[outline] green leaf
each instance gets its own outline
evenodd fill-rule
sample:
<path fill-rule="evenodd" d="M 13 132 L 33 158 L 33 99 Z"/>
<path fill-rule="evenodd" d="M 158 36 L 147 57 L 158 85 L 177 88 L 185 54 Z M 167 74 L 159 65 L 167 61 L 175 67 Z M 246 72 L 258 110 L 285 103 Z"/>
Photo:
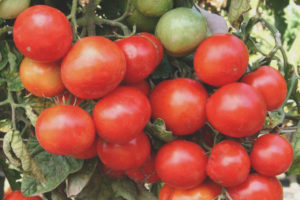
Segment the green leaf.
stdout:
<path fill-rule="evenodd" d="M 13 136 L 13 132 L 14 131 L 10 130 L 5 134 L 3 142 L 3 149 L 4 153 L 9 161 L 15 168 L 19 169 L 21 166 L 21 161 L 17 158 L 16 157 L 13 153 L 13 151 L 11 145 L 12 140 Z"/>
<path fill-rule="evenodd" d="M 11 122 L 7 119 L 2 119 L 4 120 L 0 120 L 0 132 L 6 133 L 12 130 Z"/>
<path fill-rule="evenodd" d="M 0 167 L 2 170 L 4 174 L 6 179 L 8 180 L 9 184 L 13 191 L 14 190 L 20 190 L 21 186 L 21 183 L 16 181 L 21 178 L 21 177 L 19 172 L 13 169 L 10 169 L 8 165 L 5 161 L 5 159 L 0 159 Z"/>
<path fill-rule="evenodd" d="M 228 17 L 229 21 L 233 26 L 238 27 L 239 27 L 241 20 L 242 22 L 242 17 L 244 13 L 251 9 L 250 4 L 250 0 L 231 0 Z"/>
<path fill-rule="evenodd" d="M 147 190 L 146 189 L 143 184 L 139 184 L 137 185 L 139 192 L 139 194 L 137 200 L 158 200 L 158 198 L 152 193 Z"/>
<path fill-rule="evenodd" d="M 175 137 L 171 131 L 166 130 L 166 126 L 164 121 L 160 118 L 157 118 L 153 123 L 149 122 L 146 127 L 146 131 L 157 138 L 163 141 L 168 142 L 169 142 L 175 139 Z"/>
<path fill-rule="evenodd" d="M 129 179 L 123 179 L 119 180 L 116 180 L 116 181 L 112 183 L 112 188 L 114 192 L 115 192 L 117 196 L 121 197 L 127 200 L 136 200 L 138 195 L 137 187 L 136 186 L 134 182 Z"/>
<path fill-rule="evenodd" d="M 175 0 L 174 5 L 174 7 L 185 7 L 192 8 L 194 3 L 193 4 L 193 0 Z"/>
<path fill-rule="evenodd" d="M 294 144 L 293 142 L 294 155 L 294 159 L 293 163 L 288 172 L 288 174 L 291 174 L 296 175 L 300 174 L 300 122 L 298 122 L 297 130 L 295 134 L 296 134 L 296 138 Z"/>
<path fill-rule="evenodd" d="M 9 73 L 6 73 L 7 88 L 9 91 L 13 91 L 15 92 L 20 91 L 24 89 L 24 87 L 17 72 L 13 72 Z"/>
<path fill-rule="evenodd" d="M 5 68 L 8 63 L 7 53 L 6 42 L 2 41 L 0 41 L 0 71 Z"/>
<path fill-rule="evenodd" d="M 159 66 L 156 69 L 151 75 L 151 79 L 159 80 L 171 78 L 174 71 L 174 69 L 171 65 L 166 54 L 164 54 L 163 59 Z"/>
<path fill-rule="evenodd" d="M 25 113 L 27 117 L 30 121 L 35 128 L 35 126 L 36 122 L 38 117 L 33 111 L 32 107 L 28 105 L 26 105 L 25 108 Z"/>

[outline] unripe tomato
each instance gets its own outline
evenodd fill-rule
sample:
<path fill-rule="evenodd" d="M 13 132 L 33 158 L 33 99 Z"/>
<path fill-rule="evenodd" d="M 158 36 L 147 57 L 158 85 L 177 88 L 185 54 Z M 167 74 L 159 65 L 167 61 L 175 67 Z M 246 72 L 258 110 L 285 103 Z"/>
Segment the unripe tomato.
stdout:
<path fill-rule="evenodd" d="M 121 170 L 115 170 L 110 168 L 105 165 L 102 165 L 101 172 L 102 172 L 108 176 L 115 179 L 119 179 L 123 178 L 126 174 L 125 175 L 125 171 Z"/>
<path fill-rule="evenodd" d="M 268 110 L 273 110 L 278 108 L 281 106 L 285 99 L 287 94 L 287 87 L 286 82 L 284 78 L 280 73 L 280 72 L 273 68 L 268 66 L 263 66 L 253 72 L 248 74 L 243 77 L 242 82 L 246 83 L 257 89 L 262 95 L 265 101 Z"/>
<path fill-rule="evenodd" d="M 58 95 L 63 92 L 65 88 L 63 84 L 61 79 L 60 66 L 60 62 L 52 63 L 43 63 L 35 61 L 25 57 L 20 65 L 20 69 L 19 73 L 21 81 L 24 86 L 28 91 L 37 96 L 42 97 L 52 97 Z"/>
<path fill-rule="evenodd" d="M 171 130 L 174 134 L 179 135 L 184 135 L 191 134 L 202 127 L 206 120 L 205 107 L 208 95 L 204 87 L 198 82 L 192 79 L 184 78 L 178 78 L 173 80 L 166 80 L 160 83 L 155 87 L 150 96 L 150 101 L 152 109 L 152 116 L 155 118 L 161 118 L 165 121 L 167 128 Z"/>
<path fill-rule="evenodd" d="M 168 54 L 179 57 L 184 56 L 193 51 L 206 36 L 207 32 L 207 26 L 206 19 L 198 12 L 194 10 L 187 8 L 176 8 L 164 14 L 160 19 L 156 27 L 155 33 L 156 35 L 162 43 Z"/>
<path fill-rule="evenodd" d="M 147 16 L 158 17 L 162 15 L 168 11 L 169 10 L 173 8 L 173 0 L 160 0 L 156 1 L 150 0 L 136 0 L 136 6 L 139 11 L 143 14 Z"/>
<path fill-rule="evenodd" d="M 13 19 L 17 17 L 18 15 L 19 14 L 24 10 L 30 5 L 30 0 L 3 0 L 1 1 L 0 2 L 0 18 L 7 19 Z"/>
<path fill-rule="evenodd" d="M 89 159 L 93 158 L 97 156 L 97 142 L 96 142 L 97 140 L 94 141 L 94 142 L 89 148 L 82 152 L 74 154 L 74 155 L 71 156 L 78 159 Z"/>
<path fill-rule="evenodd" d="M 48 108 L 42 112 L 38 118 L 35 129 L 36 136 L 40 144 L 44 149 L 50 153 L 58 155 L 74 155 L 80 153 L 89 149 L 92 145 L 94 141 L 95 137 L 95 129 L 93 121 L 90 115 L 84 110 L 79 107 L 75 106 L 65 105 L 57 105 L 52 107 Z"/>
<path fill-rule="evenodd" d="M 250 171 L 250 160 L 249 156 L 247 152 L 242 145 L 236 142 L 229 140 L 224 140 L 213 147 L 210 154 L 207 165 L 207 174 L 212 180 L 221 185 L 226 187 L 230 187 L 238 185 L 246 181 Z"/>
<path fill-rule="evenodd" d="M 216 34 L 205 39 L 199 46 L 194 57 L 194 67 L 198 77 L 204 82 L 210 85 L 215 86 L 220 86 L 237 81 L 243 74 L 246 70 L 248 65 L 249 57 L 248 51 L 246 46 L 240 39 L 233 35 L 229 34 Z"/>
<path fill-rule="evenodd" d="M 252 87 L 244 83 L 232 83 L 222 87 L 212 94 L 207 103 L 206 108 L 207 117 L 212 126 L 225 135 L 232 137 L 244 137 L 249 136 L 255 133 L 260 130 L 263 126 L 265 121 L 266 114 L 267 114 L 265 102 L 259 92 Z"/>
<path fill-rule="evenodd" d="M 245 182 L 240 185 L 233 187 L 231 187 L 227 188 L 227 191 L 232 200 L 283 200 L 283 190 L 280 182 L 274 177 L 268 177 L 263 175 L 257 174 L 250 174 Z"/>
<path fill-rule="evenodd" d="M 150 104 L 146 96 L 136 89 L 134 88 L 122 86 L 118 88 L 104 97 L 96 104 L 93 112 L 93 116 L 97 131 L 98 135 L 106 141 L 111 143 L 115 143 L 122 144 L 127 143 L 134 138 L 141 134 L 148 121 L 150 120 L 151 114 L 151 109 Z"/>
<path fill-rule="evenodd" d="M 103 96 L 115 89 L 123 79 L 126 69 L 126 62 L 125 57 L 117 45 L 111 41 L 101 36 L 90 36 L 82 39 L 75 43 L 75 44 L 64 59 L 62 65 L 61 72 L 63 83 L 70 92 L 83 99 L 95 99 Z"/>
<path fill-rule="evenodd" d="M 55 8 L 43 5 L 36 5 L 28 8 L 19 15 L 16 20 L 13 29 L 13 35 L 14 41 L 19 51 L 27 57 L 37 61 L 46 62 L 53 62 L 58 60 L 65 56 L 71 47 L 72 41 L 72 31 L 71 26 L 68 20 L 64 14 Z"/>
<path fill-rule="evenodd" d="M 145 133 L 140 133 L 136 138 L 132 139 L 129 143 L 123 144 L 115 144 L 106 142 L 99 138 L 97 144 L 97 151 L 100 158 L 103 164 L 112 169 L 117 170 L 128 170 L 133 168 L 137 168 L 144 164 L 150 155 L 151 148 L 149 140 Z"/>
<path fill-rule="evenodd" d="M 274 134 L 267 134 L 260 137 L 255 141 L 251 154 L 251 163 L 253 168 L 259 173 L 268 176 L 275 176 L 285 172 L 291 165 L 293 161 L 293 149 L 290 143 L 284 138 L 278 135 Z"/>
<path fill-rule="evenodd" d="M 31 197 L 26 197 L 22 195 L 21 191 L 17 190 L 18 191 L 14 191 L 12 192 L 3 199 L 4 200 L 42 200 L 42 198 L 38 197 L 39 196 Z"/>
<path fill-rule="evenodd" d="M 149 83 L 145 80 L 143 80 L 138 82 L 132 83 L 125 83 L 125 86 L 128 86 L 136 89 L 140 91 L 145 95 L 148 97 L 150 94 L 150 87 Z"/>
<path fill-rule="evenodd" d="M 192 142 L 181 140 L 177 140 L 166 144 L 158 151 L 156 158 L 155 165 L 156 171 L 161 180 L 170 186 L 175 188 L 182 189 L 189 189 L 195 187 L 203 182 L 206 176 L 205 169 L 206 171 L 207 158 L 203 149 L 198 145 Z"/>

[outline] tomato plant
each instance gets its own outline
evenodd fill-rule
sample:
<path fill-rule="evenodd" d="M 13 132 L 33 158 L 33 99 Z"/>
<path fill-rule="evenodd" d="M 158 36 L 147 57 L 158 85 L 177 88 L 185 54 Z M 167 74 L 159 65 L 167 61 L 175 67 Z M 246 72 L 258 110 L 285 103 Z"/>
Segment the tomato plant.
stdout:
<path fill-rule="evenodd" d="M 30 0 L 12 0 L 14 1 L 8 0 L 2 0 L 0 3 L 0 18 L 8 19 L 12 19 L 17 17 L 18 13 L 19 14 L 30 5 Z"/>

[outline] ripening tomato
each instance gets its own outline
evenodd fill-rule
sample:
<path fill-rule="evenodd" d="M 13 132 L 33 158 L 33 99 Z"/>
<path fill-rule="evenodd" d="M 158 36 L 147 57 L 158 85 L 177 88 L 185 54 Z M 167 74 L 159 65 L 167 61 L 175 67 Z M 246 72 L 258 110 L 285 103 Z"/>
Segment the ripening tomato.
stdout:
<path fill-rule="evenodd" d="M 115 170 L 127 170 L 140 167 L 147 160 L 150 155 L 151 148 L 149 140 L 145 133 L 140 133 L 136 138 L 132 139 L 129 143 L 123 144 L 118 144 L 110 143 L 106 142 L 99 138 L 97 144 L 97 151 L 102 163 L 106 165 L 106 166 Z"/>
<path fill-rule="evenodd" d="M 290 143 L 284 138 L 278 135 L 274 134 L 267 134 L 260 137 L 255 141 L 251 154 L 251 163 L 253 168 L 259 173 L 268 176 L 275 176 L 285 172 L 291 165 L 293 161 L 293 149 Z"/>
<path fill-rule="evenodd" d="M 180 189 L 189 189 L 194 187 L 202 183 L 206 176 L 205 169 L 206 171 L 207 158 L 203 149 L 198 145 L 192 142 L 181 140 L 177 140 L 166 144 L 158 151 L 156 158 L 155 165 L 156 171 L 161 180 L 172 187 Z"/>
<path fill-rule="evenodd" d="M 156 17 L 158 17 L 162 15 L 168 11 L 169 10 L 173 8 L 173 0 L 161 0 L 157 1 L 149 0 L 136 0 L 136 6 L 139 11 L 143 14 L 147 16 Z"/>
<path fill-rule="evenodd" d="M 44 149 L 50 153 L 58 155 L 74 155 L 80 153 L 89 149 L 92 145 L 94 141 L 95 137 L 95 129 L 93 121 L 91 116 L 84 110 L 79 107 L 75 106 L 67 105 L 58 105 L 45 109 L 40 115 L 37 120 L 36 126 L 35 128 L 36 136 L 40 144 Z"/>
<path fill-rule="evenodd" d="M 14 191 L 12 192 L 3 199 L 4 200 L 41 200 L 43 199 L 37 196 L 33 197 L 28 197 L 22 196 L 24 195 L 20 192 L 22 191 L 16 190 L 18 191 Z"/>
<path fill-rule="evenodd" d="M 263 66 L 253 72 L 248 74 L 243 77 L 242 82 L 246 83 L 257 89 L 262 95 L 265 101 L 268 110 L 273 110 L 278 108 L 281 106 L 285 99 L 287 94 L 287 86 L 284 78 L 280 73 L 280 72 L 273 68 L 269 66 Z"/>
<path fill-rule="evenodd" d="M 18 15 L 19 14 L 24 10 L 30 5 L 30 0 L 3 0 L 1 1 L 0 2 L 0 18 L 7 19 L 13 19 L 17 17 Z"/>
<path fill-rule="evenodd" d="M 101 169 L 100 171 L 110 177 L 115 179 L 119 179 L 123 178 L 126 174 L 125 175 L 125 171 L 121 170 L 115 170 L 110 168 L 105 165 L 102 165 Z"/>
<path fill-rule="evenodd" d="M 155 87 L 150 96 L 150 101 L 152 109 L 152 117 L 157 118 L 161 118 L 165 121 L 167 128 L 171 130 L 174 134 L 179 135 L 184 135 L 191 134 L 202 127 L 206 120 L 205 107 L 208 95 L 204 87 L 198 82 L 192 79 L 184 78 L 178 78 L 173 80 L 166 80 L 160 83 Z"/>
<path fill-rule="evenodd" d="M 227 188 L 227 191 L 232 200 L 283 200 L 283 190 L 280 182 L 274 177 L 268 177 L 263 175 L 257 174 L 250 174 L 245 182 L 240 185 L 233 187 L 231 187 Z"/>
<path fill-rule="evenodd" d="M 145 80 L 143 80 L 138 82 L 132 83 L 126 83 L 123 85 L 127 86 L 132 87 L 140 91 L 145 95 L 148 97 L 150 94 L 150 87 L 149 83 Z"/>
<path fill-rule="evenodd" d="M 30 58 L 34 60 L 45 62 L 53 62 L 58 60 L 65 56 L 71 47 L 72 43 L 72 31 L 71 26 L 67 18 L 62 12 L 55 8 L 44 5 L 37 5 L 28 8 L 19 15 L 16 20 L 13 29 L 13 36 L 16 46 L 21 53 Z"/>
<path fill-rule="evenodd" d="M 212 125 L 215 128 L 220 132 L 228 136 L 233 137 L 245 137 L 253 134 L 260 130 L 263 126 L 265 121 L 266 114 L 267 114 L 265 102 L 259 92 L 252 87 L 244 83 L 232 83 L 222 87 L 212 94 L 207 103 L 206 107 L 206 111 L 208 120 Z"/>
<path fill-rule="evenodd" d="M 248 65 L 249 57 L 248 51 L 246 46 L 240 39 L 233 35 L 229 34 L 216 34 L 205 39 L 199 46 L 194 56 L 194 67 L 198 77 L 204 82 L 210 85 L 215 86 L 220 86 L 237 81 L 243 74 L 246 70 Z"/>
<path fill-rule="evenodd" d="M 213 147 L 210 154 L 207 165 L 207 174 L 212 180 L 221 185 L 227 187 L 235 186 L 240 184 L 244 182 L 247 178 L 250 172 L 250 160 L 249 156 L 247 152 L 242 145 L 236 142 L 229 140 L 224 140 Z"/>
<path fill-rule="evenodd" d="M 93 158 L 97 156 L 97 139 L 95 139 L 94 142 L 89 148 L 82 152 L 73 154 L 72 157 L 79 159 L 89 159 Z"/>
<path fill-rule="evenodd" d="M 151 115 L 151 107 L 147 97 L 138 90 L 134 88 L 123 86 L 121 86 L 98 101 L 95 107 L 93 112 L 93 116 L 97 131 L 98 135 L 106 141 L 111 143 L 115 143 L 122 144 L 127 143 L 131 140 L 139 135 L 143 130 L 146 125 L 150 119 Z"/>
<path fill-rule="evenodd" d="M 126 63 L 125 56 L 117 45 L 111 41 L 101 36 L 90 36 L 82 39 L 75 43 L 75 44 L 64 59 L 62 64 L 61 73 L 63 82 L 67 89 L 76 96 L 85 99 L 94 99 L 102 97 L 117 87 L 124 77 L 126 69 Z"/>
<path fill-rule="evenodd" d="M 25 57 L 22 62 L 20 66 L 19 74 L 22 83 L 26 89 L 33 94 L 40 97 L 52 97 L 58 95 L 63 92 L 65 88 L 62 82 L 61 78 L 60 67 L 60 63 L 56 62 L 57 63 L 43 63 L 35 61 Z"/>

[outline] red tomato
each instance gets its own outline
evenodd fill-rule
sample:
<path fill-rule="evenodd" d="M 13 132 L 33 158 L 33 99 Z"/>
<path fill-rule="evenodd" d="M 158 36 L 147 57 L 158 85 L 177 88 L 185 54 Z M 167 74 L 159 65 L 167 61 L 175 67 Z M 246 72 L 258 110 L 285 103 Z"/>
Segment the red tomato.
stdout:
<path fill-rule="evenodd" d="M 144 79 L 150 75 L 158 65 L 158 51 L 151 40 L 147 39 L 146 37 L 136 36 L 132 36 L 127 38 L 119 40 L 115 42 L 122 50 L 125 55 L 127 64 L 127 69 L 124 81 L 128 83 L 138 82 Z"/>
<path fill-rule="evenodd" d="M 155 87 L 150 96 L 150 101 L 152 109 L 152 117 L 157 118 L 161 118 L 165 121 L 167 128 L 171 130 L 174 134 L 179 135 L 184 135 L 191 134 L 202 127 L 206 120 L 205 111 L 205 106 L 207 99 L 208 94 L 203 86 L 198 82 L 192 79 L 182 78 L 178 78 L 173 80 L 167 80 L 160 83 Z"/>
<path fill-rule="evenodd" d="M 247 152 L 242 145 L 236 142 L 229 140 L 224 140 L 213 147 L 210 154 L 207 165 L 207 174 L 212 180 L 221 185 L 227 187 L 235 186 L 240 184 L 244 182 L 247 178 L 249 174 L 250 170 L 250 160 L 249 156 Z"/>
<path fill-rule="evenodd" d="M 279 181 L 274 177 L 269 177 L 258 174 L 250 174 L 247 180 L 243 184 L 233 187 L 231 187 L 227 188 L 227 192 L 228 192 L 232 200 L 283 200 L 283 192 L 282 187 Z"/>
<path fill-rule="evenodd" d="M 243 74 L 246 70 L 248 65 L 249 57 L 248 51 L 246 46 L 240 39 L 233 35 L 229 34 L 216 34 L 205 39 L 199 46 L 195 54 L 194 59 L 194 67 L 198 77 L 204 82 L 210 85 L 215 86 L 220 86 L 237 81 Z"/>
<path fill-rule="evenodd" d="M 83 99 L 94 99 L 102 97 L 117 87 L 124 77 L 126 69 L 126 61 L 122 52 L 118 46 L 111 41 L 101 36 L 95 36 L 91 37 L 87 37 L 80 40 L 75 44 L 64 59 L 62 65 L 61 72 L 63 83 L 70 92 Z"/>
<path fill-rule="evenodd" d="M 125 175 L 125 171 L 121 170 L 115 170 L 110 168 L 105 165 L 103 165 L 101 169 L 101 173 L 102 172 L 108 176 L 115 179 L 120 179 L 124 177 Z"/>
<path fill-rule="evenodd" d="M 208 121 L 220 132 L 228 136 L 233 137 L 245 137 L 253 134 L 258 131 L 262 128 L 264 124 L 267 111 L 265 103 L 261 95 L 255 89 L 248 85 L 244 83 L 233 83 L 224 86 L 215 92 L 209 99 L 206 106 L 206 110 Z"/>
<path fill-rule="evenodd" d="M 65 92 L 58 96 L 58 104 L 67 104 L 67 106 L 69 102 L 70 94 L 68 91 L 65 91 Z M 79 106 L 79 105 L 82 101 L 83 100 L 74 96 L 71 96 L 70 105 L 74 105 Z"/>
<path fill-rule="evenodd" d="M 255 141 L 251 154 L 251 163 L 253 168 L 259 173 L 268 176 L 275 176 L 285 172 L 291 165 L 293 161 L 293 149 L 290 143 L 284 138 L 278 135 L 274 134 L 267 134 L 260 137 Z"/>
<path fill-rule="evenodd" d="M 140 133 L 136 138 L 132 139 L 129 143 L 123 144 L 115 144 L 106 142 L 101 139 L 98 139 L 97 146 L 97 151 L 102 163 L 106 165 L 106 166 L 115 170 L 127 170 L 140 167 L 147 160 L 150 155 L 151 146 L 148 138 L 145 133 Z"/>
<path fill-rule="evenodd" d="M 273 110 L 278 108 L 281 106 L 285 99 L 287 94 L 287 86 L 284 78 L 280 73 L 280 72 L 273 68 L 268 66 L 263 66 L 253 72 L 248 74 L 243 77 L 242 82 L 246 83 L 257 89 L 262 95 L 266 103 L 267 109 L 269 110 Z"/>
<path fill-rule="evenodd" d="M 189 189 L 194 187 L 202 183 L 206 176 L 205 169 L 206 169 L 207 159 L 205 152 L 200 146 L 192 142 L 181 140 L 177 140 L 166 144 L 159 150 L 156 158 L 155 165 L 156 171 L 161 180 L 172 187 L 180 189 Z"/>
<path fill-rule="evenodd" d="M 93 158 L 97 156 L 97 143 L 96 141 L 98 140 L 95 140 L 93 144 L 86 150 L 82 152 L 74 154 L 75 155 L 71 155 L 75 158 L 80 159 L 89 159 Z"/>
<path fill-rule="evenodd" d="M 148 97 L 150 94 L 150 87 L 149 83 L 145 80 L 143 80 L 138 82 L 132 83 L 127 83 L 124 85 L 138 89 L 140 91 Z"/>
<path fill-rule="evenodd" d="M 155 170 L 155 154 L 152 154 L 148 159 L 141 167 L 133 169 L 126 171 L 126 173 L 128 176 L 128 177 L 137 182 L 146 183 L 152 183 L 159 182 L 160 180 Z"/>
<path fill-rule="evenodd" d="M 221 186 L 209 180 L 206 180 L 205 182 L 194 188 L 186 190 L 174 189 L 167 185 L 164 185 L 159 194 L 159 200 L 215 200 L 217 196 L 219 196 L 220 195 L 222 191 Z"/>
<path fill-rule="evenodd" d="M 37 5 L 28 8 L 20 14 L 18 16 L 15 22 L 13 29 L 13 35 L 14 41 L 19 51 L 26 56 L 34 60 L 45 62 L 53 62 L 58 60 L 65 56 L 71 47 L 72 43 L 72 31 L 71 26 L 68 20 L 63 13 L 56 9 L 55 8 L 43 5 Z"/>
<path fill-rule="evenodd" d="M 150 119 L 151 115 L 151 109 L 150 104 L 146 96 L 136 89 L 129 87 L 122 86 L 118 88 L 100 100 L 98 102 L 95 106 L 93 113 L 93 116 L 97 131 L 98 135 L 102 138 L 108 142 L 122 144 L 127 143 L 131 140 L 139 135 L 143 130 L 147 123 Z"/>
<path fill-rule="evenodd" d="M 20 65 L 20 69 L 19 73 L 21 81 L 24 86 L 28 91 L 37 96 L 42 97 L 52 97 L 57 95 L 63 92 L 65 88 L 62 82 L 60 74 L 60 63 L 43 63 L 35 61 L 25 57 Z"/>
<path fill-rule="evenodd" d="M 6 200 L 42 200 L 42 198 L 38 197 L 39 196 L 31 197 L 26 197 L 22 195 L 21 191 L 17 190 L 18 191 L 14 191 L 12 192 L 3 199 Z"/>
<path fill-rule="evenodd" d="M 89 149 L 92 145 L 94 141 L 95 137 L 95 129 L 93 121 L 90 115 L 84 110 L 79 107 L 75 106 L 65 105 L 57 105 L 52 107 L 48 108 L 42 112 L 37 121 L 35 129 L 37 138 L 41 146 L 47 151 L 53 154 L 60 155 L 74 155 L 80 153 Z"/>

